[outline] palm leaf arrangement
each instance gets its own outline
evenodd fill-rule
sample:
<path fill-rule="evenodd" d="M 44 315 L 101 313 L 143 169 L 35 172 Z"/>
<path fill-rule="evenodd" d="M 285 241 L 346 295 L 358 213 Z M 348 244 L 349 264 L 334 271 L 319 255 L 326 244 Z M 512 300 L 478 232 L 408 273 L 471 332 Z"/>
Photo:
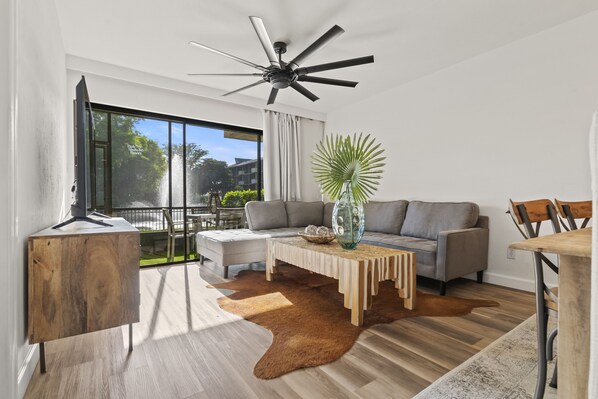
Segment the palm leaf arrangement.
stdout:
<path fill-rule="evenodd" d="M 369 134 L 365 136 L 362 134 L 344 137 L 336 134 L 327 136 L 319 143 L 311 157 L 312 163 L 312 171 L 316 180 L 320 185 L 322 192 L 331 199 L 338 199 L 344 182 L 350 181 L 354 198 L 359 203 L 365 203 L 377 189 L 386 157 L 382 156 L 384 149 L 380 149 L 381 144 L 376 142 Z"/>

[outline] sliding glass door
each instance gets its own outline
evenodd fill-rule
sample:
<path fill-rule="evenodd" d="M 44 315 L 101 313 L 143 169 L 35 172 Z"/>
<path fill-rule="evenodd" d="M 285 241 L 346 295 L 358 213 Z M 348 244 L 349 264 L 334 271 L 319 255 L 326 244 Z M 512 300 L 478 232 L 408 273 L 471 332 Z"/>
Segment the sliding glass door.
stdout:
<path fill-rule="evenodd" d="M 142 266 L 163 264 L 195 259 L 195 233 L 203 229 L 244 228 L 244 218 L 237 217 L 245 202 L 263 198 L 262 187 L 261 131 L 94 104 L 95 133 L 91 142 L 92 210 L 126 219 L 141 231 Z"/>

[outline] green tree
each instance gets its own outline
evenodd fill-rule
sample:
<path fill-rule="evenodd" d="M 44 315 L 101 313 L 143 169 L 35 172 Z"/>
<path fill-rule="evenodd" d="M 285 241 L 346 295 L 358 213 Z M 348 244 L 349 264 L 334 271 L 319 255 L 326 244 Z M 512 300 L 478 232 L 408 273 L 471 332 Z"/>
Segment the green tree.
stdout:
<path fill-rule="evenodd" d="M 112 198 L 114 207 L 125 207 L 136 201 L 158 204 L 160 183 L 167 169 L 167 160 L 162 150 L 157 142 L 148 138 L 135 129 L 135 124 L 141 119 L 124 115 L 113 114 L 111 118 L 111 134 L 112 180 Z M 96 123 L 96 129 L 102 128 L 107 122 L 107 113 L 97 113 L 99 117 L 93 116 Z"/>
<path fill-rule="evenodd" d="M 232 174 L 225 161 L 221 161 L 211 158 L 204 158 L 197 170 L 197 184 L 196 189 L 198 193 L 203 194 L 213 191 L 226 192 L 234 188 L 235 185 Z"/>
<path fill-rule="evenodd" d="M 198 168 L 201 164 L 203 158 L 209 154 L 209 152 L 196 143 L 187 143 L 186 146 L 186 165 L 189 170 L 193 170 Z M 173 156 L 176 154 L 183 158 L 183 144 L 172 144 L 172 152 Z M 165 154 L 169 153 L 166 146 L 164 149 Z"/>
<path fill-rule="evenodd" d="M 185 156 L 186 154 L 187 181 L 190 185 L 187 192 L 187 200 L 191 203 L 197 203 L 201 202 L 201 196 L 205 193 L 198 192 L 197 188 L 199 185 L 199 170 L 202 163 L 203 159 L 209 152 L 201 147 L 199 144 L 193 143 L 188 143 L 186 146 Z M 178 155 L 183 159 L 183 144 L 172 144 L 172 152 L 173 156 Z M 166 145 L 163 150 L 166 155 L 168 154 L 168 147 Z"/>

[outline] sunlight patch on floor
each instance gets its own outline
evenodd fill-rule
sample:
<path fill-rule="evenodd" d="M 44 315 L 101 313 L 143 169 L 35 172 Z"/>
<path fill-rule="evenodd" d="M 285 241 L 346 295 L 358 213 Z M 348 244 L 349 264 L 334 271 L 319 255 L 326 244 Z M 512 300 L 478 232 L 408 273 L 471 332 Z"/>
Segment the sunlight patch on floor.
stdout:
<path fill-rule="evenodd" d="M 244 309 L 250 308 L 254 311 L 244 311 L 245 316 L 249 317 L 268 312 L 292 306 L 294 305 L 284 295 L 279 292 L 276 292 L 242 299 Z"/>

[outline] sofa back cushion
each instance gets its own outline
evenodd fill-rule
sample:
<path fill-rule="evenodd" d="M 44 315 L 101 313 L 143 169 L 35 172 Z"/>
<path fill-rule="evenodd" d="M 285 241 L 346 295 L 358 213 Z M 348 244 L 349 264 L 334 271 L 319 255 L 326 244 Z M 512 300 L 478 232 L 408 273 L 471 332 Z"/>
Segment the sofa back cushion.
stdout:
<path fill-rule="evenodd" d="M 436 240 L 439 232 L 443 231 L 470 228 L 475 226 L 478 221 L 479 213 L 479 208 L 477 204 L 466 202 L 454 203 L 412 201 L 408 205 L 405 219 L 400 234 L 406 236 L 424 238 L 432 240 Z"/>
<path fill-rule="evenodd" d="M 284 202 L 279 200 L 274 201 L 251 201 L 246 203 L 245 207 L 248 226 L 251 230 L 263 230 L 288 227 L 287 214 Z"/>
<path fill-rule="evenodd" d="M 364 203 L 365 223 L 365 230 L 371 232 L 378 232 L 398 235 L 400 232 L 405 218 L 406 210 L 407 212 L 408 201 L 402 200 L 396 200 L 398 201 L 381 202 L 371 201 L 365 204 Z"/>
<path fill-rule="evenodd" d="M 304 227 L 310 225 L 322 226 L 322 222 L 324 203 L 321 201 L 312 202 L 290 201 L 285 202 L 288 223 L 288 227 Z"/>
<path fill-rule="evenodd" d="M 332 228 L 332 216 L 334 207 L 334 203 L 328 203 L 324 204 L 323 215 L 322 225 L 328 227 L 328 228 Z"/>

